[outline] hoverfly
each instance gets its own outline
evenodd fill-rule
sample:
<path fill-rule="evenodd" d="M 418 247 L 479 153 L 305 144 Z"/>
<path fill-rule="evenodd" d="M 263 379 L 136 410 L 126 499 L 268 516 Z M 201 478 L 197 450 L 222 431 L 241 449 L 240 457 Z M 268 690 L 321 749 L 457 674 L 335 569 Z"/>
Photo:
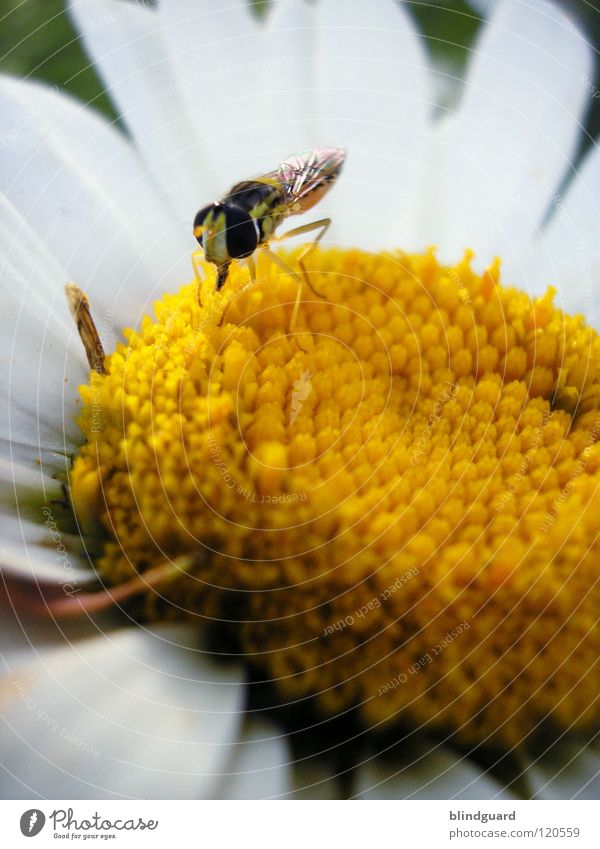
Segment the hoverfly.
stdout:
<path fill-rule="evenodd" d="M 275 237 L 275 231 L 288 216 L 304 213 L 316 205 L 335 183 L 345 160 L 345 151 L 340 148 L 318 148 L 283 161 L 276 170 L 255 178 L 237 183 L 223 198 L 204 207 L 196 214 L 193 229 L 194 236 L 202 247 L 205 260 L 217 266 L 216 291 L 220 290 L 226 282 L 231 261 L 246 258 L 250 269 L 251 281 L 255 280 L 256 272 L 253 255 L 260 246 L 276 265 L 298 278 L 300 285 L 303 279 L 311 286 L 302 260 L 316 247 L 331 223 L 330 217 L 297 227 L 280 237 Z M 279 257 L 268 248 L 270 242 L 314 231 L 320 231 L 297 260 L 302 273 L 302 279 Z M 199 252 L 195 252 L 192 257 L 195 275 L 200 283 L 196 262 Z M 294 322 L 300 295 L 299 290 L 292 320 Z"/>

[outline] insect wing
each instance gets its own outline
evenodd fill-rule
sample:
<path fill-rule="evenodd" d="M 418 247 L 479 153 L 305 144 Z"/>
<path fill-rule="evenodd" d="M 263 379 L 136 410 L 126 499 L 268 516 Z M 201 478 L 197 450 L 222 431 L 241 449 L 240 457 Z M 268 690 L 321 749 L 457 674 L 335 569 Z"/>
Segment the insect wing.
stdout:
<path fill-rule="evenodd" d="M 290 158 L 282 163 L 276 171 L 270 172 L 259 179 L 265 182 L 277 181 L 283 189 L 286 203 L 290 211 L 303 212 L 314 206 L 331 187 L 340 173 L 345 157 L 345 150 L 338 148 L 319 148 Z"/>

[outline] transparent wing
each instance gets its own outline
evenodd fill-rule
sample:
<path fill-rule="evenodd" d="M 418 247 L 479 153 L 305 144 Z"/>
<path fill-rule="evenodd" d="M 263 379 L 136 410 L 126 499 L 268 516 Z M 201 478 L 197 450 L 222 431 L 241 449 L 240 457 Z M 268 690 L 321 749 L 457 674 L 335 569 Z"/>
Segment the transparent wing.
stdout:
<path fill-rule="evenodd" d="M 345 151 L 339 148 L 319 148 L 292 157 L 280 164 L 277 170 L 266 174 L 259 178 L 260 182 L 271 183 L 276 182 L 283 188 L 287 205 L 292 206 L 299 205 L 302 211 L 311 207 L 325 193 L 337 179 L 345 158 Z M 310 197 L 311 202 L 307 203 Z"/>

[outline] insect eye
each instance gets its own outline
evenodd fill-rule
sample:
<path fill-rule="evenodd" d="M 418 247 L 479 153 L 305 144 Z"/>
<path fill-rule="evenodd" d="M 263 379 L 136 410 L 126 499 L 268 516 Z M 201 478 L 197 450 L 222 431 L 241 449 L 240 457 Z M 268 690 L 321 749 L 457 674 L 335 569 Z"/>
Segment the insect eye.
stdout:
<path fill-rule="evenodd" d="M 245 210 L 233 204 L 229 204 L 224 207 L 225 214 L 227 251 L 230 257 L 237 259 L 249 256 L 256 250 L 258 243 L 258 231 L 256 222 Z"/>
<path fill-rule="evenodd" d="M 206 221 L 210 213 L 214 212 L 216 206 L 214 203 L 206 206 L 198 211 L 195 217 L 193 227 L 193 233 L 199 243 L 202 244 L 203 238 L 203 233 L 206 226 Z"/>

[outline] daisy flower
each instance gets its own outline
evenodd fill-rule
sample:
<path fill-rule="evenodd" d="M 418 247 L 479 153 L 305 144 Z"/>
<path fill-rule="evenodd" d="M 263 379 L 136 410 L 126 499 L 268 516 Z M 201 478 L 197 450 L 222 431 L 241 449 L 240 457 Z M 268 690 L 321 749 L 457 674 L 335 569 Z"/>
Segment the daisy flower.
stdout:
<path fill-rule="evenodd" d="M 593 76 L 591 51 L 582 34 L 556 6 L 540 1 L 499 0 L 481 30 L 453 111 L 433 107 L 444 70 L 432 68 L 405 5 L 386 0 L 377 3 L 280 0 L 259 20 L 247 6 L 164 0 L 157 4 L 72 0 L 68 10 L 121 118 L 116 127 L 60 92 L 29 81 L 2 78 L 2 222 L 3 372 L 1 560 L 4 586 L 2 793 L 6 797 L 114 798 L 129 797 L 585 798 L 598 793 L 597 619 L 600 348 L 595 310 L 599 215 L 593 190 L 600 166 L 596 148 L 574 165 Z M 222 292 L 214 293 L 214 269 L 205 265 L 200 294 L 190 268 L 194 214 L 239 179 L 270 171 L 293 152 L 335 143 L 349 152 L 342 179 L 318 207 L 334 221 L 320 248 L 307 259 L 307 275 L 317 294 L 304 290 L 296 326 L 289 328 L 297 281 L 259 256 L 256 286 L 236 263 Z M 69 280 L 88 294 L 103 349 L 91 373 L 63 294 Z"/>

